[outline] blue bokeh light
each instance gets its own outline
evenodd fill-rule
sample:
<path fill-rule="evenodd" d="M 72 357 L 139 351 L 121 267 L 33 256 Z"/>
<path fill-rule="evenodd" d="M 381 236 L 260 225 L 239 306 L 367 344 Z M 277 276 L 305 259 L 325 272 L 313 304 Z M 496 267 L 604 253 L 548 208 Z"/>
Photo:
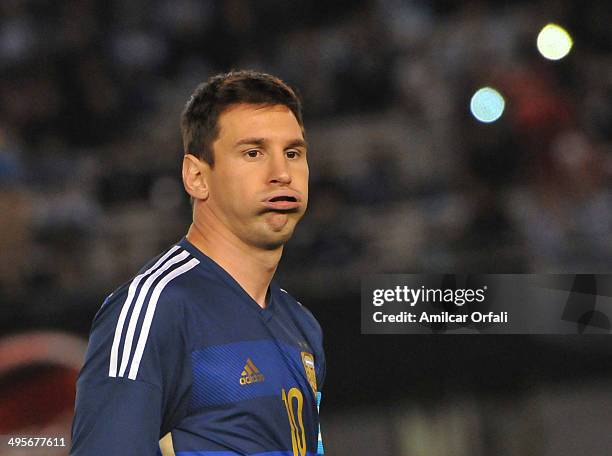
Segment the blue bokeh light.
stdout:
<path fill-rule="evenodd" d="M 485 87 L 478 90 L 472 97 L 470 103 L 470 111 L 479 122 L 490 123 L 499 119 L 503 113 L 505 108 L 505 101 L 502 95 L 496 90 L 490 87 Z"/>

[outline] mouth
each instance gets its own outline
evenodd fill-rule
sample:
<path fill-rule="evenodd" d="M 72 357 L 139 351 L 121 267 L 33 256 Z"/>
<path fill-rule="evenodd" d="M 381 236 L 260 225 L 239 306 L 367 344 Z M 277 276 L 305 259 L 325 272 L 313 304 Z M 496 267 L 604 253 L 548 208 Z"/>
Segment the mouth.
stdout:
<path fill-rule="evenodd" d="M 276 193 L 272 195 L 267 198 L 262 202 L 265 207 L 272 210 L 281 210 L 281 211 L 297 209 L 301 206 L 301 202 L 299 196 L 293 192 L 285 192 L 281 193 Z"/>

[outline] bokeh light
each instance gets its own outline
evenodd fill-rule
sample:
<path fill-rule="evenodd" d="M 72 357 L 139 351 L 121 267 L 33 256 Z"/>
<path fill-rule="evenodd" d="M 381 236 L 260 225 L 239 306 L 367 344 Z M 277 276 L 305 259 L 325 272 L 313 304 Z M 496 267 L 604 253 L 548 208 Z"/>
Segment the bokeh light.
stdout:
<path fill-rule="evenodd" d="M 486 123 L 493 122 L 500 118 L 504 111 L 505 105 L 505 101 L 502 95 L 496 90 L 490 87 L 485 87 L 478 90 L 472 97 L 470 103 L 470 108 L 471 112 L 478 121 Z"/>
<path fill-rule="evenodd" d="M 573 45 L 573 40 L 567 31 L 562 27 L 556 24 L 551 23 L 543 27 L 537 38 L 537 47 L 542 56 L 550 60 L 559 60 L 566 56 L 570 51 Z"/>

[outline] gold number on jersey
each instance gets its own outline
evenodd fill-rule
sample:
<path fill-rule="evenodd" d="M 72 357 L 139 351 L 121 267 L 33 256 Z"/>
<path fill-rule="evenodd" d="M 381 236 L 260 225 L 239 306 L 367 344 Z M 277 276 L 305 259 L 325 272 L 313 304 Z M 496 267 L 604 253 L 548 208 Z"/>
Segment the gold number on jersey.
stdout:
<path fill-rule="evenodd" d="M 303 405 L 303 396 L 301 392 L 297 387 L 292 387 L 286 394 L 285 389 L 282 389 L 282 397 L 288 416 L 291 431 L 293 454 L 293 456 L 306 456 L 306 440 L 302 415 Z M 296 408 L 294 408 L 294 399 L 296 403 Z"/>

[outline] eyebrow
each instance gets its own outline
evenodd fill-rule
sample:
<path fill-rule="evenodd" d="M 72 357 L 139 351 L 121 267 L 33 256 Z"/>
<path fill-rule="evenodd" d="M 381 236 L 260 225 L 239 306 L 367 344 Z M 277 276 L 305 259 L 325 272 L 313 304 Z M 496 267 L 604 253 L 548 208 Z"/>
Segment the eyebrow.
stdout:
<path fill-rule="evenodd" d="M 267 140 L 264 138 L 251 137 L 253 138 L 245 138 L 237 141 L 233 146 L 236 147 L 242 145 L 252 145 L 263 146 L 266 144 Z M 308 145 L 306 141 L 302 139 L 293 139 L 287 143 L 285 147 L 287 148 L 302 147 L 307 149 Z"/>

